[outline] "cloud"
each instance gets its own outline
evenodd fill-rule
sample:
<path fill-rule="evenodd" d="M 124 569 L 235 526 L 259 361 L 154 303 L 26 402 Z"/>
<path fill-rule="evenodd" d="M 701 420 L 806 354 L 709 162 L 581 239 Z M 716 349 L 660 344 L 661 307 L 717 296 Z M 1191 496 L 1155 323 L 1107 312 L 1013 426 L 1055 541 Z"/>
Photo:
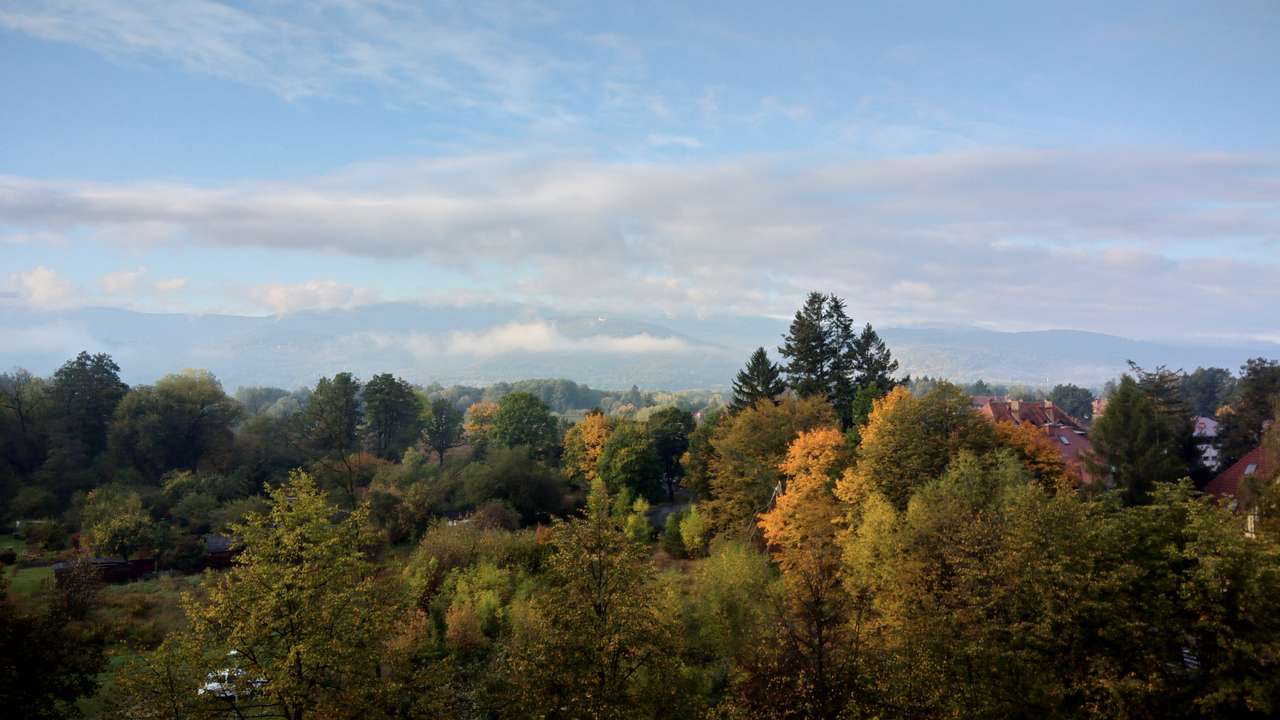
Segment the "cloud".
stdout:
<path fill-rule="evenodd" d="M 378 296 L 375 291 L 330 280 L 313 280 L 295 284 L 274 283 L 251 288 L 247 294 L 254 302 L 271 310 L 277 315 L 306 310 L 345 309 L 376 302 Z"/>
<path fill-rule="evenodd" d="M 79 238 L 123 237 L 134 226 L 174 227 L 170 242 L 236 252 L 245 246 L 425 262 L 461 277 L 504 278 L 497 294 L 570 308 L 690 313 L 789 314 L 808 288 L 841 292 L 861 316 L 880 323 L 907 319 L 977 322 L 997 327 L 1075 327 L 1127 334 L 1178 333 L 1192 320 L 1222 332 L 1257 332 L 1277 291 L 1273 283 L 1240 281 L 1280 274 L 1272 244 L 1280 229 L 1280 160 L 1266 156 L 1141 150 L 990 149 L 871 160 L 788 155 L 678 162 L 627 162 L 590 159 L 571 152 L 471 155 L 355 165 L 321 177 L 284 183 L 232 183 L 210 186 L 163 183 L 106 184 L 0 177 L 0 216 L 20 232 L 56 232 Z M 256 290 L 253 298 L 276 313 L 307 307 L 348 307 L 376 297 L 334 282 L 273 286 Z"/>
<path fill-rule="evenodd" d="M 694 137 L 681 135 L 651 134 L 648 138 L 649 144 L 655 147 L 660 147 L 677 146 L 692 149 L 697 149 L 702 147 L 701 141 Z"/>
<path fill-rule="evenodd" d="M 133 294 L 138 291 L 142 279 L 146 272 L 146 268 L 139 268 L 132 270 L 122 270 L 106 274 L 100 278 L 99 283 L 103 291 L 110 295 Z"/>
<path fill-rule="evenodd" d="M 43 266 L 38 266 L 30 270 L 17 273 L 10 278 L 10 284 L 14 287 L 18 300 L 28 307 L 38 310 L 53 310 L 75 306 L 80 300 L 79 293 L 73 285 L 55 271 Z"/>
<path fill-rule="evenodd" d="M 682 353 L 691 349 L 686 341 L 675 337 L 660 337 L 645 333 L 618 336 L 595 334 L 573 337 L 564 334 L 556 324 L 543 321 L 509 323 L 478 331 L 453 331 L 441 337 L 415 333 L 403 334 L 372 333 L 369 338 L 380 348 L 399 348 L 421 358 L 445 355 L 485 358 L 516 353 L 597 353 L 630 355 L 653 353 Z"/>
<path fill-rule="evenodd" d="M 190 279 L 183 277 L 174 277 L 161 280 L 154 283 L 153 288 L 156 292 L 163 294 L 168 294 L 178 292 L 186 288 Z"/>
<path fill-rule="evenodd" d="M 55 41 L 78 45 L 111 57 L 141 58 L 172 63 L 190 71 L 266 88 L 287 99 L 313 97 L 352 98 L 372 87 L 413 103 L 443 99 L 515 114 L 534 115 L 534 92 L 559 65 L 556 59 L 520 40 L 520 29 L 537 28 L 552 20 L 552 15 L 535 4 L 490 6 L 486 3 L 466 3 L 446 9 L 418 3 L 356 3 L 320 0 L 235 5 L 205 0 L 98 0 L 88 5 L 68 0 L 16 0 L 0 10 L 0 27 Z"/>

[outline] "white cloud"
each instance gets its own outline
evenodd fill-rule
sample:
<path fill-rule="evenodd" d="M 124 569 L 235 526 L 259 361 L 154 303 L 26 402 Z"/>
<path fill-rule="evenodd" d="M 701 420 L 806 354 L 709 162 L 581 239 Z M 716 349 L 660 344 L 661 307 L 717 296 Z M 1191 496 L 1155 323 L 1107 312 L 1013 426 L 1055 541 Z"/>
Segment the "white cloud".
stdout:
<path fill-rule="evenodd" d="M 28 307 L 39 310 L 55 310 L 73 306 L 79 303 L 79 293 L 73 285 L 55 271 L 43 266 L 38 266 L 28 271 L 20 272 L 11 277 L 11 283 L 15 288 L 19 300 Z"/>
<path fill-rule="evenodd" d="M 564 334 L 556 324 L 544 321 L 510 323 L 476 331 L 453 331 L 442 337 L 415 333 L 405 334 L 372 333 L 369 338 L 380 348 L 394 347 L 405 350 L 422 359 L 443 355 L 485 358 L 516 353 L 559 353 L 563 352 L 616 354 L 679 353 L 690 350 L 688 343 L 677 337 L 660 337 L 645 333 L 617 336 L 594 334 L 572 337 Z"/>
<path fill-rule="evenodd" d="M 111 295 L 134 294 L 139 290 L 143 276 L 147 273 L 144 267 L 131 270 L 121 270 L 106 274 L 100 278 L 99 284 L 104 292 Z"/>
<path fill-rule="evenodd" d="M 690 149 L 697 149 L 702 147 L 702 143 L 695 137 L 683 135 L 651 134 L 648 138 L 649 144 L 656 147 L 678 146 Z"/>
<path fill-rule="evenodd" d="M 168 294 L 178 292 L 186 288 L 190 279 L 183 277 L 173 277 L 157 281 L 153 285 L 153 289 L 157 292 L 163 294 Z"/>
<path fill-rule="evenodd" d="M 375 291 L 330 280 L 314 280 L 295 284 L 274 283 L 251 288 L 247 294 L 253 301 L 279 315 L 303 310 L 346 309 L 375 302 L 378 296 Z"/>
<path fill-rule="evenodd" d="M 1280 162 L 1272 157 L 1115 149 L 1108 151 L 985 150 L 857 161 L 799 156 L 659 163 L 590 160 L 570 153 L 462 156 L 363 164 L 307 181 L 202 186 L 152 183 L 104 184 L 0 177 L 0 215 L 19 232 L 57 232 L 76 237 L 122 236 L 139 224 L 176 228 L 170 241 L 235 251 L 246 246 L 306 252 L 331 251 L 390 260 L 419 259 L 458 276 L 497 278 L 498 295 L 574 308 L 647 310 L 675 314 L 714 312 L 788 314 L 810 287 L 841 292 L 860 316 L 878 322 L 925 319 L 1023 327 L 1028 323 L 1133 334 L 1177 334 L 1191 320 L 1223 333 L 1257 333 L 1277 292 L 1273 283 L 1240 281 L 1280 274 L 1272 242 L 1280 233 Z M 276 313 L 309 307 L 348 307 L 377 297 L 339 284 L 337 277 L 328 284 L 260 287 L 253 297 Z"/>

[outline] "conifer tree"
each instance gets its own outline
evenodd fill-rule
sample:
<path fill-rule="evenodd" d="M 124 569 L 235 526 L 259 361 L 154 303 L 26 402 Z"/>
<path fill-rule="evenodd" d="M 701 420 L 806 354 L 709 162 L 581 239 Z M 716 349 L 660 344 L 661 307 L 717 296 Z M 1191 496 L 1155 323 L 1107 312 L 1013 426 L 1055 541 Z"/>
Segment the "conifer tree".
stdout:
<path fill-rule="evenodd" d="M 784 366 L 788 385 L 803 398 L 819 395 L 830 396 L 832 389 L 832 376 L 834 355 L 831 345 L 828 323 L 827 296 L 812 291 L 801 309 L 795 315 L 779 353 L 788 360 Z"/>
<path fill-rule="evenodd" d="M 1156 483 L 1175 481 L 1185 474 L 1186 467 L 1182 454 L 1182 441 L 1177 430 L 1160 411 L 1156 404 L 1130 375 L 1124 375 L 1105 411 L 1094 423 L 1091 439 L 1095 455 L 1089 461 L 1090 473 L 1097 477 L 1107 478 L 1128 505 L 1144 504 Z"/>
<path fill-rule="evenodd" d="M 785 384 L 781 378 L 781 368 L 770 360 L 764 348 L 760 347 L 751 356 L 745 368 L 739 372 L 733 383 L 733 398 L 731 406 L 735 413 L 753 405 L 764 398 L 774 402 L 785 390 Z"/>
<path fill-rule="evenodd" d="M 878 389 L 878 396 L 882 396 L 901 382 L 893 377 L 899 367 L 898 361 L 892 357 L 891 351 L 868 322 L 854 343 L 854 368 L 857 374 L 858 387 L 873 386 Z"/>

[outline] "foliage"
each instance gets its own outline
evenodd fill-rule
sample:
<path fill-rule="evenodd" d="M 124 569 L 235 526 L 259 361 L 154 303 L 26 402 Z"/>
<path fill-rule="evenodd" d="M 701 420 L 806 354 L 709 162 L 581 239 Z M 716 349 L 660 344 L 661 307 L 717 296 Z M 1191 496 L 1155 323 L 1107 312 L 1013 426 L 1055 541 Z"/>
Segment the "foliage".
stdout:
<path fill-rule="evenodd" d="M 363 388 L 364 419 L 374 454 L 384 459 L 399 459 L 406 449 L 416 441 L 421 423 L 422 406 L 413 388 L 408 382 L 389 373 L 383 373 L 372 376 Z"/>
<path fill-rule="evenodd" d="M 676 641 L 673 628 L 654 602 L 655 576 L 642 547 L 629 540 L 608 510 L 610 502 L 603 481 L 595 481 L 586 515 L 556 526 L 546 575 L 548 586 L 531 600 L 530 613 L 516 630 L 502 671 L 511 695 L 503 714 L 515 717 L 612 718 L 655 715 L 660 708 L 672 713 L 689 700 L 681 696 L 679 684 L 669 681 L 679 673 L 674 664 Z"/>
<path fill-rule="evenodd" d="M 590 486 L 598 476 L 600 456 L 614 428 L 614 422 L 597 409 L 589 412 L 566 432 L 563 440 L 564 450 L 561 460 L 562 471 L 569 483 L 575 486 L 585 488 Z"/>
<path fill-rule="evenodd" d="M 651 414 L 646 422 L 647 431 L 650 437 L 661 468 L 661 475 L 668 501 L 674 501 L 676 486 L 684 475 L 684 471 L 680 461 L 689 446 L 689 435 L 694 431 L 696 424 L 692 413 L 677 407 L 665 407 Z"/>
<path fill-rule="evenodd" d="M 16 716 L 38 720 L 78 717 L 77 699 L 92 695 L 98 686 L 97 676 L 106 665 L 102 641 L 79 624 L 70 622 L 55 604 L 40 614 L 28 614 L 19 610 L 10 600 L 4 574 L 0 571 L 0 705 Z"/>
<path fill-rule="evenodd" d="M 862 430 L 858 462 L 854 471 L 843 476 L 836 486 L 836 493 L 844 502 L 857 506 L 869 491 L 879 492 L 899 509 L 905 507 L 915 489 L 942 474 L 953 457 L 963 450 L 984 453 L 994 447 L 996 441 L 993 426 L 972 408 L 968 397 L 956 385 L 941 383 L 919 397 L 900 386 L 876 402 L 866 427 Z"/>
<path fill-rule="evenodd" d="M 654 501 L 659 500 L 662 493 L 661 479 L 663 468 L 652 437 L 642 424 L 632 421 L 623 421 L 618 424 L 602 448 L 598 462 L 598 476 L 613 493 L 625 488 L 638 495 Z"/>
<path fill-rule="evenodd" d="M 1181 428 L 1160 412 L 1154 400 L 1143 391 L 1132 377 L 1125 375 L 1109 401 L 1105 411 L 1095 422 L 1090 436 L 1095 456 L 1090 462 L 1090 472 L 1096 477 L 1107 478 L 1126 504 L 1144 503 L 1156 483 L 1175 481 L 1186 474 Z"/>
<path fill-rule="evenodd" d="M 349 499 L 354 500 L 358 471 L 359 431 L 363 416 L 359 401 L 360 384 L 350 373 L 342 372 L 330 378 L 320 378 L 301 419 L 303 439 L 321 461 L 324 471 L 338 474 L 338 480 Z"/>
<path fill-rule="evenodd" d="M 550 457 L 559 439 L 557 424 L 548 407 L 540 400 L 531 394 L 523 392 L 514 392 L 503 398 L 494 415 L 490 438 L 498 445 L 507 447 L 526 446 L 538 457 Z"/>
<path fill-rule="evenodd" d="M 691 557 L 700 557 L 705 555 L 710 533 L 709 522 L 697 504 L 690 506 L 689 511 L 680 519 L 679 530 L 684 552 Z"/>
<path fill-rule="evenodd" d="M 489 499 L 503 500 L 511 504 L 526 523 L 545 520 L 562 510 L 565 491 L 564 480 L 557 472 L 534 460 L 528 447 L 499 447 L 490 451 L 482 462 L 474 462 L 466 466 L 460 473 L 463 501 L 467 506 L 474 507 Z"/>
<path fill-rule="evenodd" d="M 463 413 L 445 399 L 434 399 L 428 406 L 422 434 L 425 445 L 437 453 L 439 466 L 444 464 L 445 455 L 449 450 L 462 444 L 464 440 Z"/>
<path fill-rule="evenodd" d="M 1072 416 L 1087 423 L 1092 420 L 1092 405 L 1094 398 L 1090 390 L 1071 384 L 1058 384 L 1053 387 L 1048 396 L 1055 406 Z"/>
<path fill-rule="evenodd" d="M 1214 417 L 1220 408 L 1227 403 L 1236 386 L 1236 379 L 1228 369 L 1215 367 L 1199 367 L 1182 378 L 1181 389 L 1183 398 L 1196 416 Z"/>
<path fill-rule="evenodd" d="M 684 474 L 683 483 L 695 496 L 705 496 L 708 492 L 710 487 L 713 459 L 716 454 L 712 440 L 719 430 L 721 423 L 726 422 L 729 416 L 727 412 L 718 409 L 706 412 L 689 435 L 689 447 L 681 457 L 680 462 Z"/>
<path fill-rule="evenodd" d="M 1258 358 L 1249 360 L 1242 366 L 1235 390 L 1229 397 L 1228 406 L 1220 411 L 1219 439 L 1224 467 L 1234 462 L 1260 444 L 1266 422 L 1276 418 L 1273 412 L 1275 399 L 1280 397 L 1280 362 Z"/>
<path fill-rule="evenodd" d="M 740 411 L 755 404 L 759 400 L 773 401 L 785 391 L 786 385 L 781 376 L 782 372 L 781 367 L 770 360 L 765 349 L 761 346 L 751 355 L 745 368 L 738 373 L 732 384 L 733 396 L 731 407 L 735 412 Z"/>

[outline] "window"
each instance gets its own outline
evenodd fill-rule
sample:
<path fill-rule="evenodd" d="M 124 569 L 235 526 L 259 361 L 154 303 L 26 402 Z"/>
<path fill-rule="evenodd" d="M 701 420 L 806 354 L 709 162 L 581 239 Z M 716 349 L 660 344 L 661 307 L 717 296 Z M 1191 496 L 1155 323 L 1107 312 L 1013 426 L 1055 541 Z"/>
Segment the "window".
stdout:
<path fill-rule="evenodd" d="M 1257 467 L 1257 463 L 1251 463 L 1246 466 L 1243 474 L 1246 476 L 1250 476 L 1255 474 Z"/>
<path fill-rule="evenodd" d="M 1064 445 L 1069 445 L 1070 441 L 1068 440 L 1067 436 L 1063 435 L 1059 435 L 1060 442 Z"/>

